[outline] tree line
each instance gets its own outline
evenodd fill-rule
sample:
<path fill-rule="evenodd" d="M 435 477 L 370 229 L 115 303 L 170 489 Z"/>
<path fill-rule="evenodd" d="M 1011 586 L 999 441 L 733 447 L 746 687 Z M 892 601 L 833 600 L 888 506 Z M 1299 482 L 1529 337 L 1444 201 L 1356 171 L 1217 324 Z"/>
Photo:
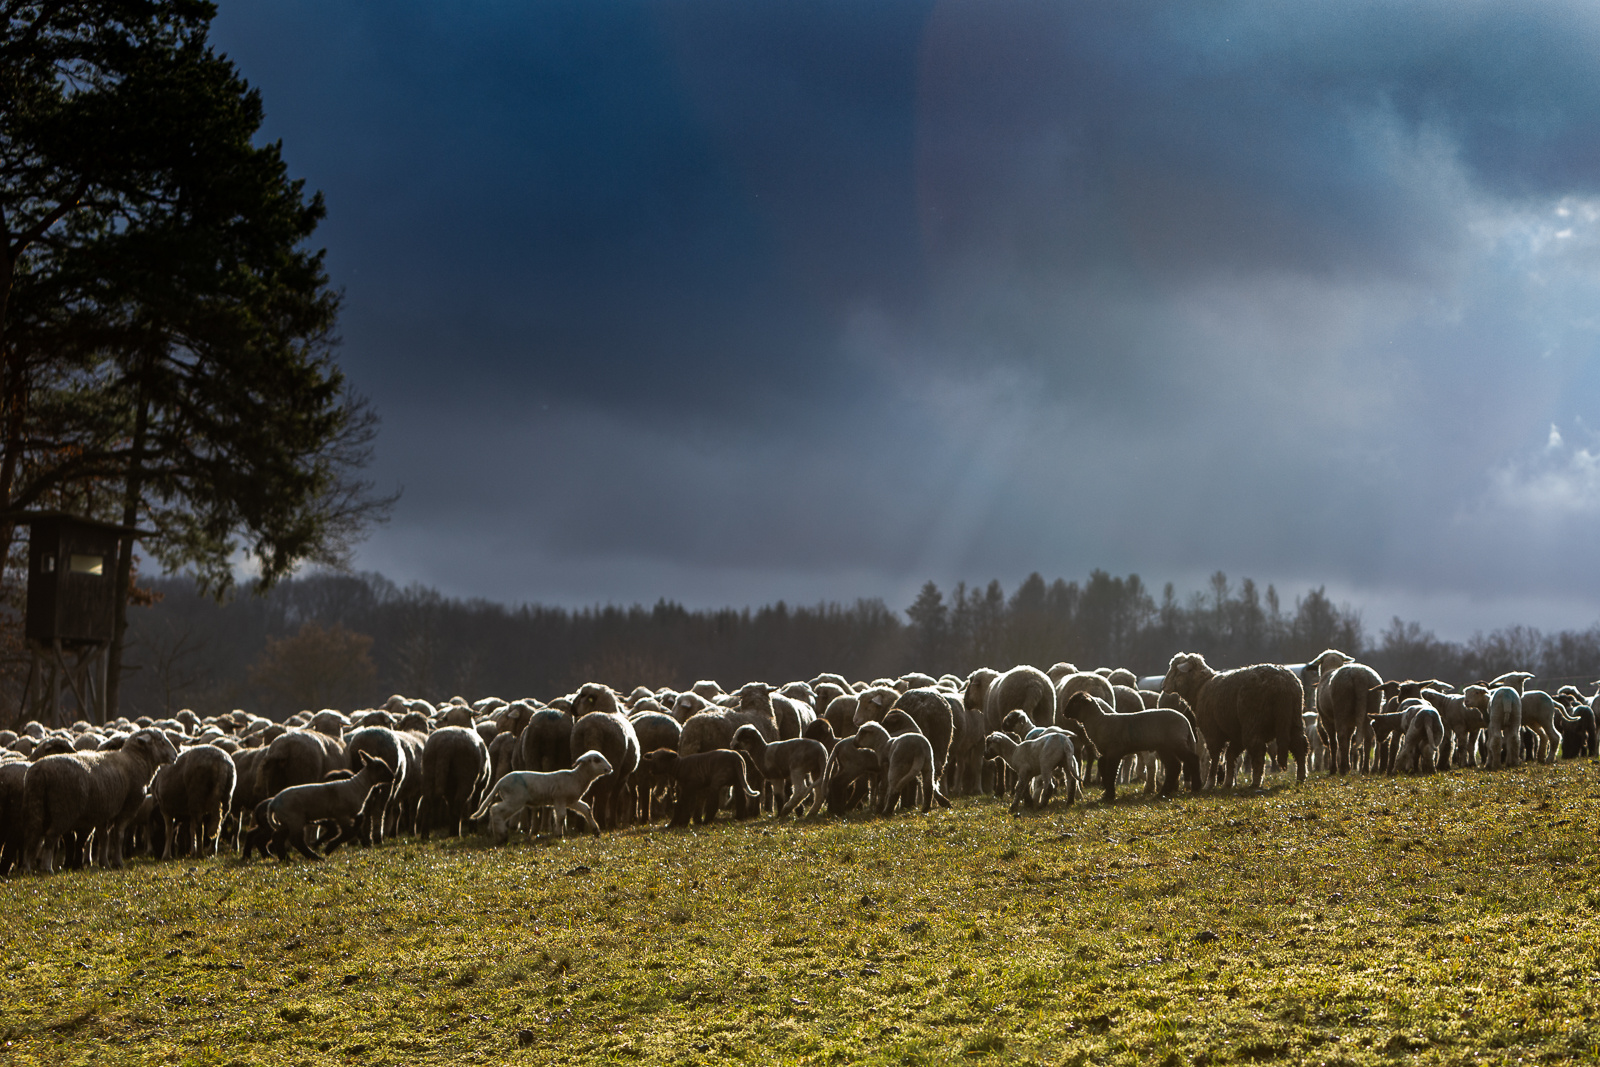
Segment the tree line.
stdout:
<path fill-rule="evenodd" d="M 964 675 L 975 667 L 1070 661 L 1082 667 L 1126 666 L 1141 675 L 1162 674 L 1173 652 L 1196 651 L 1221 668 L 1262 661 L 1301 662 L 1332 646 L 1358 656 L 1388 677 L 1438 677 L 1461 683 L 1515 669 L 1533 670 L 1552 686 L 1600 679 L 1600 627 L 1549 634 L 1517 625 L 1452 643 L 1399 619 L 1370 639 L 1358 611 L 1315 588 L 1285 604 L 1273 586 L 1213 574 L 1207 589 L 1180 596 L 1169 582 L 1157 599 L 1135 573 L 1117 578 L 1097 569 L 1082 583 L 1031 575 L 1008 593 L 998 581 L 944 590 L 930 581 L 903 612 L 878 599 L 800 606 L 780 602 L 757 608 L 690 610 L 674 602 L 575 609 L 446 597 L 420 585 L 401 587 L 377 574 L 315 573 L 219 604 L 183 577 L 155 579 L 155 603 L 132 611 L 124 712 L 160 715 L 188 706 L 205 712 L 237 707 L 278 717 L 306 707 L 372 705 L 397 692 L 435 699 L 492 695 L 549 699 L 594 679 L 619 686 L 684 687 L 703 677 L 731 685 L 754 678 L 785 682 L 832 670 L 856 680 L 921 671 Z"/>

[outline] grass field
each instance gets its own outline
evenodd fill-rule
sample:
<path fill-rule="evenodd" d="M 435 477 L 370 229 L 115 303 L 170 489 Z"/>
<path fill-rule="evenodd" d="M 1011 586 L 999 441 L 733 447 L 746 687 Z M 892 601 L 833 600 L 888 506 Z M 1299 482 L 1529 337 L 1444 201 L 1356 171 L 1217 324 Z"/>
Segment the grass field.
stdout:
<path fill-rule="evenodd" d="M 479 838 L 343 852 L 321 865 L 220 859 L 1 881 L 0 1062 L 218 1064 L 377 1063 L 898 1063 L 1560 1062 L 1600 1060 L 1600 848 L 1595 841 L 1600 779 L 1589 761 L 1494 773 L 1465 770 L 1426 779 L 1316 780 L 1253 794 L 1080 805 L 1014 819 L 994 800 L 960 799 L 949 813 L 778 824 L 767 818 L 691 832 L 642 827 L 605 837 L 487 848 Z"/>

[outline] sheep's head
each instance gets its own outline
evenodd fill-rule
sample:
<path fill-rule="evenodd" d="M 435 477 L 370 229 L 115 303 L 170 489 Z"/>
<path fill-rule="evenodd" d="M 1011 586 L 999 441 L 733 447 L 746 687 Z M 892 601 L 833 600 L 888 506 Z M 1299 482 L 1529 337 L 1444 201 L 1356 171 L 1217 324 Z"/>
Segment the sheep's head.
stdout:
<path fill-rule="evenodd" d="M 1535 676 L 1530 672 L 1520 671 L 1514 671 L 1500 675 L 1489 683 L 1490 688 L 1505 686 L 1513 687 L 1519 694 L 1523 692 L 1526 682 Z"/>
<path fill-rule="evenodd" d="M 810 739 L 820 741 L 827 747 L 831 749 L 838 739 L 834 731 L 832 723 L 825 718 L 817 718 L 804 729 L 802 736 Z"/>
<path fill-rule="evenodd" d="M 738 693 L 738 705 L 739 710 L 772 712 L 772 704 L 771 699 L 772 687 L 765 682 L 750 682 L 741 687 Z"/>
<path fill-rule="evenodd" d="M 1001 758 L 1005 752 L 1009 751 L 1015 743 L 1015 739 L 1004 732 L 994 731 L 986 736 L 984 746 L 984 759 Z"/>
<path fill-rule="evenodd" d="M 693 715 L 710 707 L 709 703 L 705 698 L 694 692 L 688 692 L 680 695 L 671 707 L 672 716 L 680 722 L 684 722 Z"/>
<path fill-rule="evenodd" d="M 1215 674 L 1200 653 L 1179 653 L 1174 655 L 1169 663 L 1169 668 L 1163 680 L 1162 691 L 1179 693 L 1193 705 L 1195 693 Z"/>
<path fill-rule="evenodd" d="M 1025 737 L 1036 725 L 1027 713 L 1021 709 L 1015 709 L 1007 714 L 1002 722 L 1002 728 L 1006 733 L 1014 735 L 1019 739 Z"/>
<path fill-rule="evenodd" d="M 1079 691 L 1071 694 L 1064 705 L 1058 709 L 1058 714 L 1062 717 L 1083 722 L 1086 718 L 1097 720 L 1100 716 L 1113 713 L 1111 707 L 1102 700 L 1090 693 Z"/>
<path fill-rule="evenodd" d="M 755 750 L 764 747 L 765 740 L 754 725 L 746 724 L 741 726 L 734 732 L 731 743 L 732 748 L 739 751 Z"/>
<path fill-rule="evenodd" d="M 875 722 L 867 722 L 860 726 L 856 735 L 858 745 L 876 753 L 881 757 L 890 742 L 890 735 L 881 723 Z"/>
<path fill-rule="evenodd" d="M 860 694 L 857 699 L 857 707 L 853 717 L 853 723 L 857 726 L 869 721 L 881 721 L 898 699 L 900 695 L 895 689 L 884 687 L 873 687 Z"/>
<path fill-rule="evenodd" d="M 380 785 L 393 782 L 396 776 L 394 770 L 388 763 L 380 757 L 373 756 L 366 752 L 359 752 L 358 756 L 362 771 L 367 773 L 368 779 L 376 785 Z"/>
<path fill-rule="evenodd" d="M 652 773 L 670 775 L 673 771 L 679 757 L 677 751 L 667 748 L 659 748 L 645 754 L 642 758 L 642 765 L 646 765 Z"/>
<path fill-rule="evenodd" d="M 984 709 L 988 693 L 999 676 L 999 672 L 989 668 L 979 668 L 971 673 L 966 681 L 963 693 L 964 706 L 972 711 L 980 711 Z"/>
<path fill-rule="evenodd" d="M 177 757 L 177 749 L 164 731 L 152 728 L 145 728 L 134 733 L 123 744 L 124 749 L 137 749 L 143 752 L 158 765 L 173 763 Z"/>
<path fill-rule="evenodd" d="M 889 711 L 882 719 L 883 727 L 893 736 L 897 736 L 907 733 L 921 733 L 916 721 L 903 709 L 896 708 Z"/>
<path fill-rule="evenodd" d="M 1488 708 L 1489 689 L 1484 685 L 1478 683 L 1465 688 L 1462 695 L 1466 706 L 1485 713 Z"/>
<path fill-rule="evenodd" d="M 817 694 L 809 684 L 804 682 L 792 682 L 785 685 L 779 690 L 779 694 L 793 700 L 798 701 L 808 706 L 815 712 L 817 705 Z"/>
<path fill-rule="evenodd" d="M 613 768 L 604 755 L 597 750 L 588 750 L 578 757 L 574 764 L 574 769 L 585 771 L 595 778 L 612 773 Z"/>
<path fill-rule="evenodd" d="M 575 719 L 595 712 L 618 713 L 618 703 L 616 693 L 604 684 L 591 682 L 582 686 L 574 698 L 572 712 Z"/>

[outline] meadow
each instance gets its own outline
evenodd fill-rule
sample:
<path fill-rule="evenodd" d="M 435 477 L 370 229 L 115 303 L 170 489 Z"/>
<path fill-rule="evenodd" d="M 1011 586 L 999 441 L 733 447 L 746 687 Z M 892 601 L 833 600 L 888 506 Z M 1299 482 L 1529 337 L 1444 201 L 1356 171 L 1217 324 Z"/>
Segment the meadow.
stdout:
<path fill-rule="evenodd" d="M 1422 778 L 1276 779 L 1270 791 L 1080 804 L 1010 818 L 1002 801 L 961 797 L 944 813 L 777 822 L 767 817 L 683 831 L 643 826 L 604 836 L 489 847 L 482 836 L 340 852 L 323 864 L 210 859 L 0 881 L 0 1061 L 8 1064 L 849 1063 L 1139 1064 L 1588 1062 L 1600 1059 L 1600 850 L 1592 830 L 1600 805 L 1596 764 L 1574 761 L 1491 773 L 1467 769 Z"/>

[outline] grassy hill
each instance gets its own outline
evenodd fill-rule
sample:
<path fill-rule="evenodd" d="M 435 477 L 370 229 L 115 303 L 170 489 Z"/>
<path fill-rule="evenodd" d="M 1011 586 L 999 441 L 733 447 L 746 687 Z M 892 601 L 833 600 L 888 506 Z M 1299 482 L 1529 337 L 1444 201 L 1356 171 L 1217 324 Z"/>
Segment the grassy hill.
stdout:
<path fill-rule="evenodd" d="M 1600 849 L 1594 838 L 1600 788 L 1593 762 L 1500 771 L 1278 785 L 1269 793 L 1080 805 L 1013 819 L 997 801 L 958 798 L 953 812 L 778 824 L 766 818 L 690 832 L 644 827 L 604 837 L 488 848 L 480 838 L 340 853 L 324 864 L 204 860 L 0 881 L 6 925 L 0 992 L 0 1060 L 9 1063 L 299 1064 L 304 1063 L 1301 1063 L 1592 1061 L 1600 1057 Z"/>

